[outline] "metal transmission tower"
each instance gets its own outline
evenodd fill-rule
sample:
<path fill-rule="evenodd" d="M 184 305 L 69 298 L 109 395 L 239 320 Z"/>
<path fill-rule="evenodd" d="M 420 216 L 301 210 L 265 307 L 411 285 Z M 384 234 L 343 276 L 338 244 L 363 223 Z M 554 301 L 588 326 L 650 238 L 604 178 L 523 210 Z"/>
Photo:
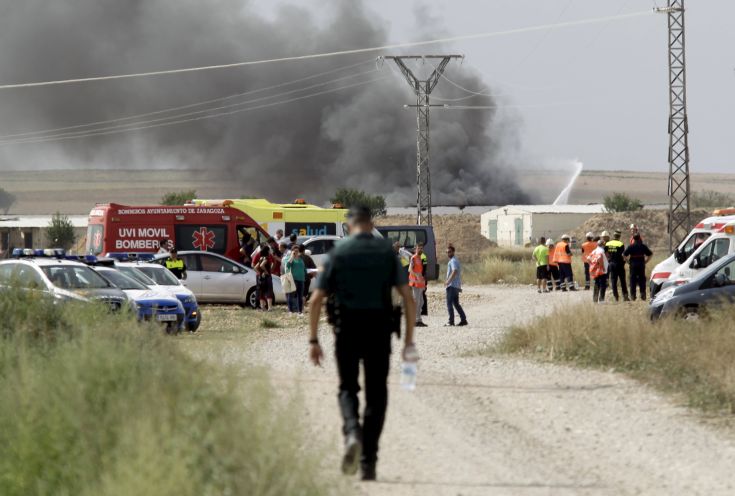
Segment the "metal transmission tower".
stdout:
<path fill-rule="evenodd" d="M 669 208 L 668 230 L 669 234 L 669 247 L 671 251 L 680 243 L 691 228 L 690 209 L 690 185 L 687 106 L 686 91 L 685 23 L 685 13 L 684 0 L 668 0 L 668 6 L 653 10 L 668 15 L 669 49 L 669 87 L 670 91 L 669 144 L 669 180 L 668 184 Z"/>
<path fill-rule="evenodd" d="M 429 96 L 437 84 L 450 60 L 456 58 L 463 58 L 462 55 L 407 55 L 403 56 L 388 56 L 382 57 L 394 61 L 403 74 L 416 95 L 417 99 L 416 107 L 417 111 L 417 164 L 416 168 L 417 178 L 417 224 L 432 225 L 432 211 L 430 171 L 429 164 L 430 108 Z M 423 80 L 418 78 L 404 62 L 405 59 L 415 59 L 420 60 L 435 59 L 439 62 L 433 65 L 434 69 L 429 77 Z"/>

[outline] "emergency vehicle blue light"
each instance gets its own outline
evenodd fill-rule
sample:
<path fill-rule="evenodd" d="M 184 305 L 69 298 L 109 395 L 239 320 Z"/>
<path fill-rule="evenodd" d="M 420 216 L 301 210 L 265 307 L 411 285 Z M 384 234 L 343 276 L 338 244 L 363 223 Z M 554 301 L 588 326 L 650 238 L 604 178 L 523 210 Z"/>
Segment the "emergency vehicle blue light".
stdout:
<path fill-rule="evenodd" d="M 12 250 L 12 257 L 15 258 L 20 258 L 23 254 L 24 249 L 16 248 Z"/>
<path fill-rule="evenodd" d="M 111 252 L 107 253 L 106 252 L 106 256 L 122 262 L 130 260 L 129 259 L 128 253 Z"/>
<path fill-rule="evenodd" d="M 97 261 L 97 257 L 93 255 L 85 255 L 84 258 L 84 262 L 87 263 L 96 263 Z"/>
<path fill-rule="evenodd" d="M 142 261 L 152 261 L 156 254 L 148 253 L 124 252 L 107 252 L 106 256 L 114 259 L 121 262 L 133 261 L 137 260 Z"/>

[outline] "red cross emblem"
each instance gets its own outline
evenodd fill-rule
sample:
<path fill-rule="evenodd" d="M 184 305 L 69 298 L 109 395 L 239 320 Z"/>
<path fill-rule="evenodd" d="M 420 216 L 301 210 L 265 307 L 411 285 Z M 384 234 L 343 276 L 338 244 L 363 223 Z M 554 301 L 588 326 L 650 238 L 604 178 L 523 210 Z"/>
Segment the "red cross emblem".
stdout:
<path fill-rule="evenodd" d="M 194 232 L 192 236 L 194 240 L 193 247 L 205 251 L 215 246 L 215 233 L 209 230 L 205 227 L 201 227 L 199 230 Z"/>
<path fill-rule="evenodd" d="M 102 234 L 99 230 L 94 234 L 93 241 L 93 247 L 98 248 L 102 246 Z"/>

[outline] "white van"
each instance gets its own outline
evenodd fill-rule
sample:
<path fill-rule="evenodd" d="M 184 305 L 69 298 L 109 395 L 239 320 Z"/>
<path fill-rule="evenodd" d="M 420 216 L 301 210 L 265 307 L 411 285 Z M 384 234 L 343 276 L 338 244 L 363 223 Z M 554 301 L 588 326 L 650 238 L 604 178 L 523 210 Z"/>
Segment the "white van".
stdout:
<path fill-rule="evenodd" d="M 691 254 L 686 261 L 673 270 L 667 281 L 663 284 L 662 289 L 675 285 L 680 285 L 689 281 L 705 269 L 718 260 L 734 253 L 735 253 L 735 221 L 726 224 L 719 232 L 714 233 Z"/>
<path fill-rule="evenodd" d="M 712 235 L 723 230 L 726 225 L 731 222 L 735 222 L 735 215 L 717 215 L 705 219 L 698 223 L 670 256 L 663 261 L 656 265 L 651 273 L 650 286 L 650 292 L 652 298 L 660 291 L 664 283 L 671 277 L 673 272 L 681 265 L 687 261 Z"/>

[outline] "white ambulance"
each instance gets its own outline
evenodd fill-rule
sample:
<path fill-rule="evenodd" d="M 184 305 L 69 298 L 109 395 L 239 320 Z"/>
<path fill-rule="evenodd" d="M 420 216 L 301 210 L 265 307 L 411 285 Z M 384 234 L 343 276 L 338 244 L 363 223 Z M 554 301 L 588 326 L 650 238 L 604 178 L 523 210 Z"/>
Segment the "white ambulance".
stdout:
<path fill-rule="evenodd" d="M 735 221 L 735 209 L 727 209 L 725 210 L 716 210 L 713 216 L 706 218 L 697 224 L 670 256 L 656 266 L 651 273 L 650 286 L 651 297 L 653 298 L 661 289 L 664 283 L 671 277 L 673 272 L 684 263 L 714 234 L 722 231 L 727 224 Z"/>

